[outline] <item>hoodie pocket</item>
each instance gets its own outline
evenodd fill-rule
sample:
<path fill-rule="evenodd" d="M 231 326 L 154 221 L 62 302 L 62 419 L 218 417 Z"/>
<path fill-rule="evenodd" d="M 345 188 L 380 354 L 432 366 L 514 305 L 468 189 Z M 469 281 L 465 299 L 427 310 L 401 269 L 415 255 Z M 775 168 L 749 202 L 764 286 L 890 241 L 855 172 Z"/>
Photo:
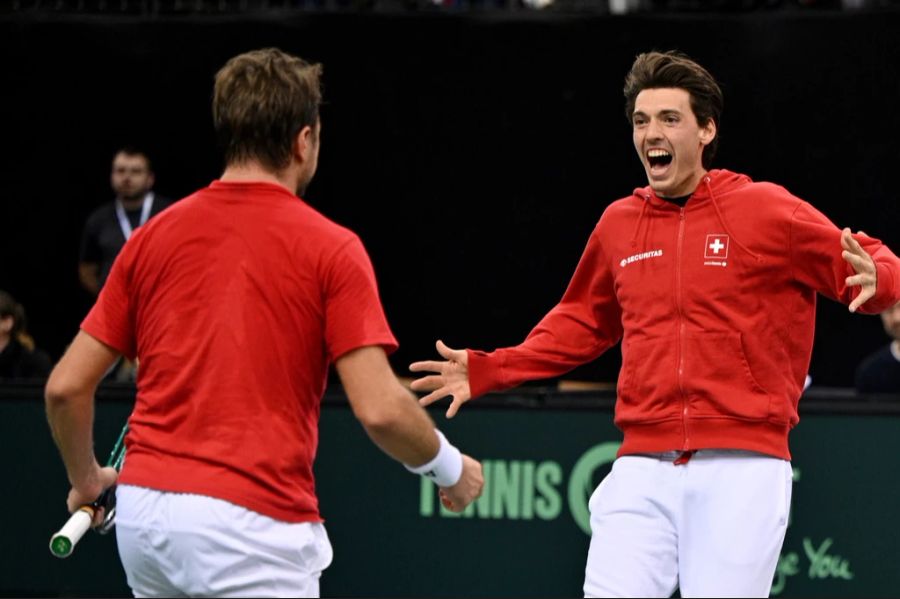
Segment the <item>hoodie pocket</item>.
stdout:
<path fill-rule="evenodd" d="M 770 396 L 754 376 L 745 354 L 741 334 L 737 332 L 719 332 L 693 332 L 686 335 L 684 347 L 684 385 L 694 416 L 701 417 L 723 416 L 750 419 L 765 419 L 769 416 Z"/>
<path fill-rule="evenodd" d="M 663 337 L 629 341 L 622 346 L 623 364 L 617 388 L 616 416 L 615 420 L 617 424 L 636 422 L 644 423 L 676 417 L 680 414 L 681 397 L 675 376 L 676 366 L 676 346 L 674 337 Z"/>

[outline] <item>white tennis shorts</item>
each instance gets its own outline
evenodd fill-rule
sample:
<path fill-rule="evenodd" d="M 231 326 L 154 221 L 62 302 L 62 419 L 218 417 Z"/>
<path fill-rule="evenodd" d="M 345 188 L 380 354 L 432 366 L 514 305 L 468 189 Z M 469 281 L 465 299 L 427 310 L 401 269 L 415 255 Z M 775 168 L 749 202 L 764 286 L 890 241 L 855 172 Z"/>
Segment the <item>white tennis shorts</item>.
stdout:
<path fill-rule="evenodd" d="M 786 460 L 743 451 L 707 450 L 697 452 L 686 464 L 674 465 L 678 452 L 648 456 L 623 456 L 614 462 L 612 470 L 594 492 L 590 501 L 592 535 L 586 568 L 584 592 L 587 597 L 670 597 L 677 587 L 683 597 L 768 597 L 787 527 L 792 487 L 792 467 Z"/>
<path fill-rule="evenodd" d="M 319 597 L 319 577 L 332 561 L 332 548 L 322 523 L 290 523 L 276 520 L 220 499 L 199 495 L 163 492 L 135 486 L 122 485 L 117 488 L 116 534 L 119 552 L 129 585 L 136 597 Z"/>

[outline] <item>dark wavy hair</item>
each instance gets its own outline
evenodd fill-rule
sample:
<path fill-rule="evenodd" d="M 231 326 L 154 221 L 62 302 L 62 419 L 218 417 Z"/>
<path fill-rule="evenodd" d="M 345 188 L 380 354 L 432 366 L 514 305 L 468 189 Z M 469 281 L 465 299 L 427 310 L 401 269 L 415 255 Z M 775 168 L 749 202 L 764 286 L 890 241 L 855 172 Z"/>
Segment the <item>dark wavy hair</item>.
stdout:
<path fill-rule="evenodd" d="M 645 89 L 668 88 L 682 88 L 690 94 L 690 104 L 699 125 L 704 126 L 711 120 L 717 125 L 717 133 L 713 140 L 703 149 L 702 162 L 704 169 L 710 168 L 717 149 L 719 137 L 718 132 L 721 122 L 724 100 L 722 92 L 718 84 L 708 71 L 682 53 L 676 51 L 643 53 L 638 55 L 625 79 L 624 89 L 626 118 L 631 122 L 637 95 Z"/>

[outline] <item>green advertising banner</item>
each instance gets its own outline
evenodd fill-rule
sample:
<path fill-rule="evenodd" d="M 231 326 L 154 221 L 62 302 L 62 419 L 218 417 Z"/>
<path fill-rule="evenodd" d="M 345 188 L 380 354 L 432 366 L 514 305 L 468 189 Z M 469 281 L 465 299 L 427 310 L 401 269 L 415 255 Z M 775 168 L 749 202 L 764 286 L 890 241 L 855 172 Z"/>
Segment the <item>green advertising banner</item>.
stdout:
<path fill-rule="evenodd" d="M 510 597 L 579 596 L 589 540 L 587 499 L 611 467 L 621 436 L 612 424 L 610 408 L 526 407 L 512 395 L 509 401 L 485 402 L 488 408 L 470 404 L 451 422 L 438 409 L 431 414 L 455 445 L 483 462 L 486 482 L 484 495 L 460 515 L 442 509 L 434 485 L 414 476 L 378 451 L 341 400 L 327 402 L 323 409 L 316 471 L 321 510 L 334 547 L 335 559 L 322 578 L 322 596 Z M 895 597 L 900 586 L 897 503 L 900 494 L 900 471 L 894 466 L 900 451 L 898 411 L 847 414 L 819 408 L 803 412 L 801 423 L 792 435 L 794 486 L 791 520 L 771 595 L 779 597 Z M 3 596 L 128 595 L 113 536 L 87 535 L 69 560 L 52 558 L 47 548 L 50 535 L 65 519 L 66 479 L 51 439 L 38 395 L 21 391 L 16 399 L 7 392 L 0 401 L 0 428 L 7 448 L 0 592 Z M 105 457 L 131 407 L 122 397 L 99 401 L 96 421 L 98 454 Z"/>
<path fill-rule="evenodd" d="M 335 562 L 323 578 L 322 591 L 333 595 L 434 596 L 580 596 L 590 531 L 587 502 L 595 487 L 609 471 L 621 437 L 612 424 L 610 411 L 470 409 L 448 423 L 438 412 L 433 417 L 456 445 L 483 461 L 486 483 L 484 495 L 460 516 L 443 509 L 431 482 L 410 480 L 387 459 L 366 449 L 367 441 L 347 412 L 329 410 L 322 420 L 342 429 L 341 434 L 321 440 L 319 491 L 335 549 Z M 900 584 L 897 507 L 900 496 L 900 473 L 893 465 L 900 452 L 897 417 L 814 414 L 805 416 L 792 435 L 794 482 L 791 520 L 772 589 L 772 597 L 895 597 Z M 328 467 L 366 474 L 341 480 L 324 473 Z M 384 580 L 386 572 L 393 582 L 383 588 L 365 581 Z M 361 445 L 348 452 L 352 438 L 361 438 Z M 348 522 L 342 518 L 355 507 L 358 511 Z"/>

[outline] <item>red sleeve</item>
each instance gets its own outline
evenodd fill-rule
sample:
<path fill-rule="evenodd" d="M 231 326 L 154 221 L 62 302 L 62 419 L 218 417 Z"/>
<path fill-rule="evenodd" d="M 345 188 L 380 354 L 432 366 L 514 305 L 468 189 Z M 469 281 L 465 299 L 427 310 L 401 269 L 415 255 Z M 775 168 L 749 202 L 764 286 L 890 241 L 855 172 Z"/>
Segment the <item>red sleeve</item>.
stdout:
<path fill-rule="evenodd" d="M 389 327 L 379 298 L 374 271 L 368 256 L 360 240 L 355 236 L 333 255 L 326 266 L 324 278 L 325 298 L 325 341 L 329 359 L 333 361 L 350 351 L 361 347 L 375 345 L 382 346 L 389 355 L 399 347 Z"/>
<path fill-rule="evenodd" d="M 848 305 L 858 294 L 860 289 L 857 285 L 848 287 L 845 283 L 846 277 L 856 274 L 851 265 L 842 258 L 841 230 L 820 212 L 804 201 L 792 213 L 791 226 L 791 261 L 794 279 L 830 298 Z M 859 308 L 859 312 L 870 314 L 880 313 L 900 301 L 900 259 L 878 239 L 854 234 L 854 238 L 875 261 L 877 276 L 877 293 Z"/>
<path fill-rule="evenodd" d="M 522 344 L 488 353 L 468 350 L 468 369 L 472 398 L 489 392 L 510 388 L 529 380 L 547 378 L 564 374 L 577 366 L 593 360 L 620 340 L 622 336 L 621 310 L 614 290 L 613 277 L 601 243 L 598 225 L 591 237 L 562 299 L 537 325 Z"/>
<path fill-rule="evenodd" d="M 115 349 L 132 360 L 136 357 L 135 328 L 131 299 L 133 294 L 129 290 L 133 260 L 136 251 L 133 237 L 130 243 L 126 243 L 114 262 L 109 275 L 101 291 L 95 304 L 81 324 L 81 329 L 88 334 Z"/>

